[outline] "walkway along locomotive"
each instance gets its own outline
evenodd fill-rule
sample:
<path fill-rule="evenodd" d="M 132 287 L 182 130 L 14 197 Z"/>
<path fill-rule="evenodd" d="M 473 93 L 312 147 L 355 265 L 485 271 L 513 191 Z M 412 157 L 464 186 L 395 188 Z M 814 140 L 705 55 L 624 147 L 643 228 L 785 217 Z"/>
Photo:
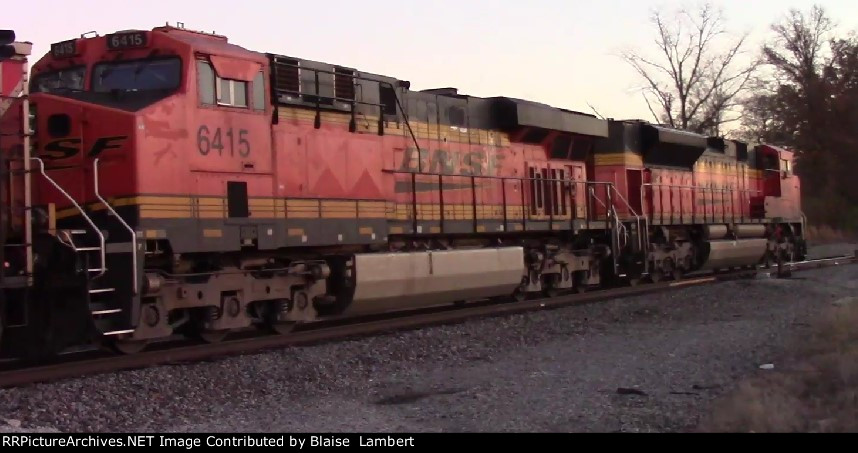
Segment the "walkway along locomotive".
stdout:
<path fill-rule="evenodd" d="M 799 203 L 800 183 L 791 171 L 792 153 L 772 146 L 756 146 L 674 130 L 640 121 L 615 121 L 508 97 L 477 98 L 450 88 L 413 91 L 407 81 L 300 58 L 249 51 L 217 35 L 167 26 L 57 42 L 33 67 L 28 96 L 17 97 L 2 117 L 6 128 L 18 125 L 18 134 L 5 134 L 2 238 L 4 251 L 2 345 L 8 355 L 39 357 L 94 338 L 127 353 L 137 351 L 150 341 L 180 333 L 218 342 L 230 331 L 258 325 L 285 334 L 298 323 L 486 298 L 524 297 L 669 278 L 700 269 L 726 269 L 802 257 L 804 222 Z"/>

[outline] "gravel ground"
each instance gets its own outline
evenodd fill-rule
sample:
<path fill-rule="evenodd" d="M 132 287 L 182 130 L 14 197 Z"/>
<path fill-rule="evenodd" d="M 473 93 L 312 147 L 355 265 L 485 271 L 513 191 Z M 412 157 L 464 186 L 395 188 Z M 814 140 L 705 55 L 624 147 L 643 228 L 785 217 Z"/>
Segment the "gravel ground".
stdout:
<path fill-rule="evenodd" d="M 152 368 L 0 391 L 0 432 L 27 430 L 92 431 L 248 431 L 311 432 L 363 431 L 382 432 L 455 431 L 692 431 L 712 400 L 730 390 L 737 381 L 760 370 L 762 364 L 778 364 L 788 344 L 808 331 L 808 318 L 835 299 L 855 294 L 858 287 L 858 265 L 801 272 L 788 280 L 762 278 L 680 289 L 664 293 L 556 310 L 484 320 L 317 346 L 289 349 L 210 362 Z M 854 244 L 814 251 L 822 256 L 853 252 Z"/>
<path fill-rule="evenodd" d="M 835 244 L 814 245 L 809 247 L 808 254 L 810 259 L 816 259 L 836 256 L 849 255 L 853 255 L 858 248 L 858 244 L 854 243 L 839 243 Z"/>

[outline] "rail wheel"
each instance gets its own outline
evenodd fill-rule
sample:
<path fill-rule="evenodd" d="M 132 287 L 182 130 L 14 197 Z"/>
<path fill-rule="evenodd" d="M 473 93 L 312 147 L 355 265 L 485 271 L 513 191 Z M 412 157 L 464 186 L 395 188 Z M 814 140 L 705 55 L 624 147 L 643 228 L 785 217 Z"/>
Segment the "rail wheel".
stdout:
<path fill-rule="evenodd" d="M 281 321 L 277 322 L 267 323 L 267 328 L 273 332 L 280 335 L 285 335 L 290 333 L 294 331 L 297 327 L 299 323 L 292 321 Z"/>
<path fill-rule="evenodd" d="M 110 345 L 113 350 L 122 354 L 129 355 L 136 354 L 144 350 L 150 342 L 146 340 L 124 340 L 118 339 L 111 342 Z"/>
<path fill-rule="evenodd" d="M 662 281 L 664 275 L 662 270 L 660 269 L 653 269 L 651 273 L 650 274 L 650 280 L 654 283 L 658 283 Z"/>
<path fill-rule="evenodd" d="M 291 309 L 291 305 L 290 300 L 274 300 L 261 303 L 258 307 L 261 311 L 262 322 L 257 324 L 258 328 L 278 334 L 282 335 L 289 334 L 297 328 L 299 322 L 293 321 L 283 321 L 278 318 L 283 314 L 288 313 Z"/>
<path fill-rule="evenodd" d="M 229 333 L 229 330 L 204 330 L 197 333 L 198 337 L 205 342 L 210 344 L 222 342 L 226 338 Z"/>
<path fill-rule="evenodd" d="M 573 278 L 574 278 L 573 287 L 573 291 L 580 294 L 586 292 L 588 288 L 589 272 L 587 271 L 579 271 L 574 273 Z"/>
<path fill-rule="evenodd" d="M 680 258 L 675 264 L 672 270 L 672 276 L 675 281 L 679 281 L 683 278 L 685 273 L 690 267 L 688 264 L 689 258 L 687 257 L 684 259 Z"/>
<path fill-rule="evenodd" d="M 543 286 L 543 295 L 548 298 L 552 298 L 556 297 L 560 294 L 560 290 L 556 286 L 560 278 L 559 274 L 550 274 L 544 279 Z"/>

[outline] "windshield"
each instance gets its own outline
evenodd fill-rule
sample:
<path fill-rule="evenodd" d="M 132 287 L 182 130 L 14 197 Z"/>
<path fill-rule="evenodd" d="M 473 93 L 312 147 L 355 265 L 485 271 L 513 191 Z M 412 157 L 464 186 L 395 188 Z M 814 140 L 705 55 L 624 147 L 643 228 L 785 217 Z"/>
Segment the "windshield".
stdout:
<path fill-rule="evenodd" d="M 179 58 L 170 58 L 166 59 L 155 59 L 110 63 L 99 63 L 94 68 L 92 78 L 92 91 L 99 92 L 107 92 L 115 90 L 128 91 L 171 90 L 179 87 L 181 74 L 181 64 Z"/>
<path fill-rule="evenodd" d="M 59 70 L 41 74 L 35 77 L 31 91 L 36 92 L 59 93 L 71 91 L 82 91 L 84 86 L 85 66 L 77 67 Z"/>

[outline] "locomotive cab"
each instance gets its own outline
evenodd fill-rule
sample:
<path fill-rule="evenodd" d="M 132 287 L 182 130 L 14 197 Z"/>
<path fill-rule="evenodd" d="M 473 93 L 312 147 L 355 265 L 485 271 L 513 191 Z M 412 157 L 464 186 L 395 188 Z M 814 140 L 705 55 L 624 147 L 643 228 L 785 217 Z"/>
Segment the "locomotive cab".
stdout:
<path fill-rule="evenodd" d="M 61 269 L 36 268 L 37 291 L 43 299 L 64 299 L 58 293 L 75 294 L 74 313 L 62 313 L 54 318 L 89 327 L 89 332 L 76 332 L 56 341 L 58 345 L 78 340 L 71 338 L 93 332 L 99 337 L 124 337 L 140 323 L 141 304 L 146 302 L 145 261 L 153 255 L 169 256 L 162 240 L 165 223 L 187 218 L 218 218 L 204 196 L 229 197 L 229 218 L 242 228 L 242 237 L 230 238 L 235 250 L 247 245 L 257 246 L 256 226 L 242 227 L 252 215 L 248 201 L 248 191 L 272 195 L 269 107 L 265 95 L 265 57 L 228 43 L 225 37 L 166 26 L 147 31 L 130 30 L 102 36 L 80 38 L 53 44 L 50 52 L 34 65 L 30 85 L 32 112 L 32 199 L 27 201 L 41 221 L 37 222 L 37 257 L 50 257 L 52 265 L 65 261 L 77 264 Z M 205 241 L 211 237 L 188 236 L 188 240 L 171 243 L 174 252 L 222 249 L 220 241 Z M 22 178 L 14 181 L 12 196 L 19 197 L 28 192 Z M 188 193 L 199 195 L 192 206 Z M 56 311 L 57 307 L 40 307 L 47 311 Z M 182 225 L 196 226 L 190 219 Z M 27 317 L 40 318 L 35 311 Z"/>
<path fill-rule="evenodd" d="M 760 180 L 759 195 L 751 199 L 751 209 L 758 217 L 794 220 L 802 217 L 800 194 L 800 180 L 793 170 L 794 153 L 790 151 L 770 145 L 760 145 L 755 148 L 757 165 L 760 173 Z"/>

